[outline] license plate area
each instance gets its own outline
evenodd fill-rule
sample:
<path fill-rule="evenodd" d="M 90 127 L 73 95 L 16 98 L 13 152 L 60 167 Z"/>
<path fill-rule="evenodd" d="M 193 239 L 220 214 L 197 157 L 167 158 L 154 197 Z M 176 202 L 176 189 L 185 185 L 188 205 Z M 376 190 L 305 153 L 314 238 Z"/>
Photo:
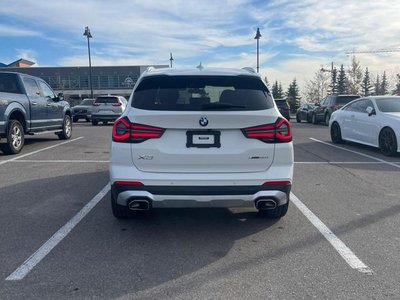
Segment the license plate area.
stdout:
<path fill-rule="evenodd" d="M 220 131 L 217 131 L 210 130 L 206 131 L 187 131 L 186 133 L 187 137 L 187 141 L 186 146 L 188 148 L 192 147 L 199 148 L 219 148 L 221 147 L 220 140 L 220 135 L 221 135 Z"/>

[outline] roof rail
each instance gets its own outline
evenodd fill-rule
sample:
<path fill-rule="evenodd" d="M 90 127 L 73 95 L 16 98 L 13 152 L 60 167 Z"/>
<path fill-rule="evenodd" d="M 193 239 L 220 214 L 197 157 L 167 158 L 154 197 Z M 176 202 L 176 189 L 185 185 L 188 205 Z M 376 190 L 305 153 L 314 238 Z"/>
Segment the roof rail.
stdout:
<path fill-rule="evenodd" d="M 250 73 L 256 74 L 254 73 L 256 73 L 254 69 L 250 67 L 243 67 L 245 68 L 241 68 L 244 70 Z"/>

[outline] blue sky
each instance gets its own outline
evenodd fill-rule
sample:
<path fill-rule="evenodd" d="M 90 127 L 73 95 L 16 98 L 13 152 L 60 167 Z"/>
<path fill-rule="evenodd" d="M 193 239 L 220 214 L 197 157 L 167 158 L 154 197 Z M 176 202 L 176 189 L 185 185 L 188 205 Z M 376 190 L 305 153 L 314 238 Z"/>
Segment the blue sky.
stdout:
<path fill-rule="evenodd" d="M 174 57 L 174 67 L 193 67 L 202 62 L 204 66 L 233 67 L 256 66 L 256 42 L 254 38 L 257 26 L 261 29 L 260 50 L 260 72 L 268 78 L 270 82 L 277 80 L 282 82 L 285 88 L 294 77 L 302 84 L 311 77 L 322 66 L 329 67 L 332 60 L 337 66 L 350 64 L 350 57 L 343 52 L 350 50 L 366 50 L 388 48 L 400 48 L 400 1 L 346 1 L 332 0 L 328 1 L 304 0 L 258 1 L 237 0 L 167 1 L 146 1 L 126 0 L 110 1 L 92 0 L 80 1 L 0 0 L 0 62 L 9 63 L 22 57 L 36 62 L 38 66 L 87 66 L 87 44 L 83 34 L 85 26 L 89 26 L 93 36 L 91 43 L 93 65 L 123 65 L 168 64 L 170 51 Z M 358 54 L 357 58 L 363 67 L 369 67 L 371 74 L 378 74 L 386 70 L 390 78 L 400 71 L 400 52 L 374 54 Z"/>

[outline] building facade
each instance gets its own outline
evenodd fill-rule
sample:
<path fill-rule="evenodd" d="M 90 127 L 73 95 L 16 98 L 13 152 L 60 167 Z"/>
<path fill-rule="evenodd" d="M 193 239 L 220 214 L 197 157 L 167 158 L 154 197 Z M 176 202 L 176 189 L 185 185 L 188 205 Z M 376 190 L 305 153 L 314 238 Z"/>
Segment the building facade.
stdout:
<path fill-rule="evenodd" d="M 56 93 L 63 93 L 65 98 L 73 104 L 78 101 L 84 98 L 89 98 L 91 94 L 90 85 L 90 76 L 89 67 L 28 67 L 29 61 L 23 60 L 21 67 L 15 66 L 18 61 L 6 66 L 0 67 L 0 71 L 7 71 L 23 73 L 42 78 L 53 88 Z M 94 96 L 109 94 L 119 95 L 127 97 L 129 96 L 138 78 L 149 66 L 92 66 L 92 87 Z M 168 65 L 156 65 L 155 68 L 161 68 L 168 67 Z"/>

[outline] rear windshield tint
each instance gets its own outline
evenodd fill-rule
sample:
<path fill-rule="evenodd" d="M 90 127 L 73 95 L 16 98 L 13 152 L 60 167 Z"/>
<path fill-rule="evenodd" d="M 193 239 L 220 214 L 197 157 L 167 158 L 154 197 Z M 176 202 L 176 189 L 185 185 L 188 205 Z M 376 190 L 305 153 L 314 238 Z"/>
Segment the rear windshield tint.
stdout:
<path fill-rule="evenodd" d="M 346 104 L 352 101 L 353 100 L 360 98 L 359 96 L 340 96 L 336 98 L 336 103 L 339 104 Z"/>
<path fill-rule="evenodd" d="M 288 104 L 286 100 L 279 100 L 275 99 L 275 102 L 277 105 L 278 106 L 288 107 Z"/>
<path fill-rule="evenodd" d="M 95 101 L 95 103 L 99 103 L 108 104 L 118 103 L 118 98 L 116 97 L 98 97 Z"/>
<path fill-rule="evenodd" d="M 19 83 L 18 78 L 16 74 L 2 73 L 0 73 L 0 92 L 22 94 L 22 90 Z"/>
<path fill-rule="evenodd" d="M 203 110 L 263 110 L 273 107 L 273 101 L 266 86 L 262 82 L 259 78 L 247 76 L 167 76 L 152 76 L 143 79 L 135 90 L 133 96 L 132 107 L 148 110 L 198 111 Z"/>
<path fill-rule="evenodd" d="M 93 101 L 94 100 L 88 99 L 83 100 L 80 104 L 81 105 L 92 105 Z"/>

